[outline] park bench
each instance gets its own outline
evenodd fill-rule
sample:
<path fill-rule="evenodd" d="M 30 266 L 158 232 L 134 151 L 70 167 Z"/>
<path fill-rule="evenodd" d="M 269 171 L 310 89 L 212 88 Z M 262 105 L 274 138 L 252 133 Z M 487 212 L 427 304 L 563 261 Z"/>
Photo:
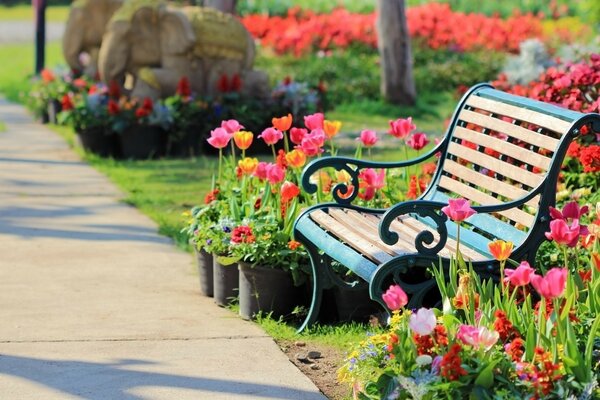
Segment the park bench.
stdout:
<path fill-rule="evenodd" d="M 408 309 L 439 302 L 439 293 L 435 280 L 426 269 L 440 262 L 447 274 L 451 256 L 456 253 L 456 225 L 441 212 L 450 197 L 469 199 L 477 213 L 462 223 L 460 235 L 460 251 L 482 278 L 498 279 L 498 263 L 489 252 L 488 243 L 495 238 L 515 243 L 510 259 L 528 261 L 533 265 L 538 248 L 545 239 L 544 232 L 549 231 L 549 207 L 554 205 L 557 181 L 563 160 L 570 143 L 586 125 L 600 132 L 600 115 L 581 113 L 499 91 L 487 84 L 480 84 L 471 88 L 459 102 L 443 140 L 426 154 L 412 160 L 384 163 L 340 157 L 325 157 L 314 161 L 305 168 L 301 182 L 307 192 L 314 193 L 318 187 L 309 180 L 319 169 L 331 167 L 348 172 L 351 178 L 350 184 L 339 183 L 332 189 L 335 202 L 316 205 L 305 210 L 297 219 L 294 226 L 294 238 L 305 245 L 312 263 L 312 304 L 301 330 L 317 321 L 323 291 L 336 285 L 353 287 L 359 284 L 368 285 L 370 298 L 386 307 L 381 296 L 393 282 L 399 284 L 409 296 Z M 349 184 L 358 189 L 358 173 L 365 168 L 402 168 L 423 162 L 439 152 L 436 171 L 429 186 L 418 199 L 398 203 L 387 209 L 369 209 L 351 204 L 359 191 L 350 189 Z M 347 283 L 331 269 L 334 261 L 343 265 L 361 279 Z"/>

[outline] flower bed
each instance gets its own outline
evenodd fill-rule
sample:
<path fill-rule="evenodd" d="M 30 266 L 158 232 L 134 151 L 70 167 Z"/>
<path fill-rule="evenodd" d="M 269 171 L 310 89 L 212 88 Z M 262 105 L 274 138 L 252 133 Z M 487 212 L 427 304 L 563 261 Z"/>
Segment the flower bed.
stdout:
<path fill-rule="evenodd" d="M 507 259 L 513 243 L 498 241 L 489 243 L 490 251 L 501 263 L 500 272 L 502 285 L 498 286 L 480 280 L 464 261 L 459 251 L 449 273 L 449 282 L 440 269 L 432 268 L 442 295 L 442 309 L 407 310 L 403 308 L 407 303 L 407 296 L 399 286 L 392 285 L 382 298 L 393 312 L 386 329 L 366 337 L 349 355 L 339 374 L 340 381 L 348 384 L 357 399 L 431 399 L 436 397 L 457 399 L 476 398 L 513 399 L 590 399 L 600 397 L 600 320 L 598 316 L 600 305 L 600 203 L 592 210 L 572 202 L 560 210 L 552 209 L 553 220 L 546 235 L 564 255 L 562 266 L 542 265 L 537 272 L 525 262 L 519 263 Z M 465 200 L 452 200 L 443 210 L 450 218 L 459 223 L 474 213 Z M 515 265 L 515 269 L 503 267 L 507 261 Z"/>
<path fill-rule="evenodd" d="M 510 52 L 518 52 L 519 43 L 528 38 L 544 38 L 542 18 L 531 14 L 516 15 L 503 19 L 497 16 L 489 17 L 482 14 L 454 12 L 447 3 L 428 3 L 423 5 L 407 8 L 406 15 L 409 31 L 411 36 L 433 49 L 450 48 L 461 51 L 470 51 L 482 49 Z M 298 56 L 311 52 L 336 48 L 345 48 L 353 44 L 360 44 L 375 48 L 377 43 L 375 24 L 375 13 L 364 14 L 352 13 L 342 8 L 338 8 L 327 14 L 320 14 L 310 11 L 303 11 L 298 8 L 291 8 L 284 17 L 259 14 L 243 16 L 242 22 L 255 38 L 259 39 L 263 45 L 273 48 L 277 53 L 292 53 Z M 578 31 L 569 35 L 564 33 L 564 39 L 572 39 L 580 35 L 583 26 L 579 26 Z"/>

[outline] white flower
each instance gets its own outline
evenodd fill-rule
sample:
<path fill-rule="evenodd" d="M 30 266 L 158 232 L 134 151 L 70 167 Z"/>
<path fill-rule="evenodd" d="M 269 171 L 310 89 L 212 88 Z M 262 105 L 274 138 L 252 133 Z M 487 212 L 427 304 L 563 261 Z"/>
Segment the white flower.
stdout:
<path fill-rule="evenodd" d="M 422 336 L 431 334 L 436 325 L 436 318 L 434 313 L 431 309 L 421 308 L 410 316 L 409 327 L 416 333 Z"/>

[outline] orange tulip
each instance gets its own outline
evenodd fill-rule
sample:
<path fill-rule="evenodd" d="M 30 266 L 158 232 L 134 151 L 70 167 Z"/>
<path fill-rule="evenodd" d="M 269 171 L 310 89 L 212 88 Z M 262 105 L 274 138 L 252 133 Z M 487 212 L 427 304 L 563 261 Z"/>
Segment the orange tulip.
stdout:
<path fill-rule="evenodd" d="M 272 118 L 272 121 L 273 127 L 282 132 L 289 130 L 292 124 L 293 119 L 292 114 L 288 113 L 288 114 L 289 115 L 278 118 Z"/>
<path fill-rule="evenodd" d="M 281 189 L 281 198 L 282 202 L 286 203 L 296 197 L 300 194 L 300 190 L 298 186 L 292 182 L 288 181 L 286 181 L 282 184 Z"/>
<path fill-rule="evenodd" d="M 257 168 L 258 164 L 258 160 L 255 158 L 245 157 L 247 158 L 242 159 L 238 161 L 238 166 L 242 172 L 248 175 L 251 175 Z"/>
<path fill-rule="evenodd" d="M 324 131 L 327 138 L 330 139 L 332 138 L 339 133 L 342 123 L 339 121 L 333 121 L 325 120 L 324 123 Z"/>
<path fill-rule="evenodd" d="M 306 154 L 302 151 L 298 149 L 295 149 L 288 153 L 287 153 L 285 157 L 287 162 L 291 167 L 296 168 L 300 168 L 305 165 L 307 159 Z"/>
<path fill-rule="evenodd" d="M 249 148 L 252 143 L 253 139 L 253 133 L 248 131 L 238 131 L 233 134 L 233 138 L 237 147 L 241 150 L 245 150 Z"/>
<path fill-rule="evenodd" d="M 600 272 L 600 253 L 592 253 L 591 255 L 592 263 L 599 272 Z"/>
<path fill-rule="evenodd" d="M 496 260 L 501 261 L 505 261 L 510 255 L 512 251 L 513 247 L 513 243 L 509 241 L 497 240 L 489 243 L 488 246 L 490 252 Z"/>

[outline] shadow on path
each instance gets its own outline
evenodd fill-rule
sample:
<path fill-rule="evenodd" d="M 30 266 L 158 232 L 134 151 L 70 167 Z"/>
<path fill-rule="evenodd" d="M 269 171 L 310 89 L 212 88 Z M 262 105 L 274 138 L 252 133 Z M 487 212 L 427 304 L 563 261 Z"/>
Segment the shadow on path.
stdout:
<path fill-rule="evenodd" d="M 72 239 L 91 241 L 136 241 L 158 243 L 168 243 L 169 239 L 159 236 L 155 230 L 132 226 L 113 224 L 87 224 L 83 225 L 75 223 L 69 225 L 67 229 L 62 229 L 51 225 L 46 222 L 58 218 L 81 217 L 101 213 L 106 206 L 47 206 L 43 208 L 36 206 L 29 207 L 25 206 L 0 207 L 0 234 L 32 238 L 38 238 L 42 237 Z M 116 203 L 107 207 L 117 206 Z"/>
<path fill-rule="evenodd" d="M 136 388 L 145 387 L 157 387 L 206 391 L 218 393 L 241 394 L 249 394 L 267 399 L 281 399 L 285 400 L 308 399 L 319 399 L 323 397 L 312 392 L 259 383 L 251 383 L 219 379 L 186 376 L 131 370 L 137 365 L 147 365 L 156 363 L 140 360 L 119 360 L 113 363 L 43 359 L 6 355 L 0 354 L 0 374 L 10 375 L 26 379 L 77 397 L 92 400 L 135 400 L 144 398 L 128 392 Z"/>

